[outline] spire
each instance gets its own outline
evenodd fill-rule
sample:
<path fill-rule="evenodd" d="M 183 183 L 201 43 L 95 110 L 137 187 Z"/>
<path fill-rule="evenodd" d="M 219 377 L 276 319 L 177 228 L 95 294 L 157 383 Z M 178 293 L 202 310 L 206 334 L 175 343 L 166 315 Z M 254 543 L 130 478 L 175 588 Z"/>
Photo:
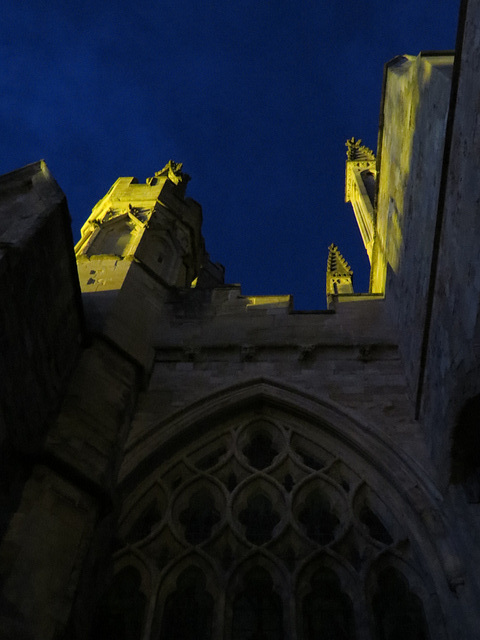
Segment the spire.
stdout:
<path fill-rule="evenodd" d="M 327 301 L 330 296 L 341 294 L 350 294 L 354 293 L 353 286 L 353 271 L 341 253 L 336 245 L 332 243 L 329 247 L 329 253 L 327 261 L 326 284 Z"/>
<path fill-rule="evenodd" d="M 353 137 L 344 144 L 347 146 L 347 161 L 360 161 L 375 162 L 375 156 L 373 151 L 367 147 L 361 144 L 361 139 L 357 140 Z"/>

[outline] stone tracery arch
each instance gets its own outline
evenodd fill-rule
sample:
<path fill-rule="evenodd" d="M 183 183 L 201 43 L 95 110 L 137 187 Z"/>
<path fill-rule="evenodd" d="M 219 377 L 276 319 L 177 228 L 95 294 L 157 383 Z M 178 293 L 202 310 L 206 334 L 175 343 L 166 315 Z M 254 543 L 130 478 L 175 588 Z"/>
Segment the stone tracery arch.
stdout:
<path fill-rule="evenodd" d="M 139 636 L 146 623 L 148 602 L 149 596 L 152 591 L 152 576 L 145 560 L 137 550 L 133 549 L 132 551 L 126 550 L 117 555 L 115 563 L 115 571 L 106 589 L 101 595 L 94 613 L 94 618 L 89 640 L 98 640 L 108 637 L 114 637 L 120 640 L 136 640 Z"/>
<path fill-rule="evenodd" d="M 418 512 L 424 508 L 435 509 L 435 497 L 430 481 L 401 456 L 388 441 L 338 408 L 292 389 L 261 380 L 230 389 L 212 396 L 165 422 L 135 443 L 127 454 L 122 483 L 126 496 L 121 531 L 135 523 L 135 496 L 147 495 L 150 486 L 159 486 L 169 502 L 161 521 L 144 540 L 133 541 L 147 557 L 168 559 L 160 569 L 158 606 L 168 598 L 165 585 L 166 575 L 187 557 L 207 557 L 215 566 L 217 585 L 213 590 L 229 593 L 240 567 L 251 558 L 265 558 L 291 576 L 288 581 L 290 594 L 297 590 L 297 606 L 310 592 L 312 601 L 322 595 L 322 580 L 338 586 L 337 605 L 353 599 L 340 573 L 332 567 L 348 566 L 365 585 L 374 560 L 388 553 L 400 554 L 406 563 L 417 563 L 430 592 L 440 591 L 442 572 L 438 556 Z M 180 514 L 186 514 L 197 490 L 211 488 L 209 503 L 220 516 L 207 526 L 208 533 L 190 540 Z M 227 601 L 217 601 L 215 637 L 232 637 L 232 614 Z M 320 554 L 333 559 L 330 565 L 318 565 L 319 576 L 309 575 L 309 592 L 305 594 L 295 581 L 302 580 L 302 568 Z M 363 619 L 367 615 L 355 610 L 359 639 L 372 637 Z M 257 521 L 261 531 L 252 535 L 248 528 Z M 296 618 L 300 636 L 303 623 L 293 611 L 292 620 Z M 408 511 L 410 517 L 398 517 Z"/>
<path fill-rule="evenodd" d="M 414 640 L 428 640 L 439 635 L 438 630 L 429 630 L 425 604 L 429 602 L 425 583 L 418 571 L 404 560 L 399 552 L 390 551 L 382 555 L 372 564 L 366 588 L 375 640 L 399 640 L 404 637 L 408 637 Z"/>
<path fill-rule="evenodd" d="M 232 640 L 246 640 L 252 638 L 260 638 L 264 640 L 276 640 L 285 636 L 289 632 L 285 630 L 284 612 L 282 600 L 274 587 L 270 574 L 263 567 L 256 566 L 244 575 L 242 590 L 235 594 L 232 604 L 232 617 L 230 627 Z"/>
<path fill-rule="evenodd" d="M 333 640 L 355 640 L 356 635 L 352 601 L 342 589 L 339 578 L 332 569 L 321 567 L 316 570 L 310 578 L 309 591 L 300 603 L 302 610 L 301 620 L 302 624 L 301 629 L 302 637 L 306 640 L 315 640 L 316 638 L 327 637 Z"/>
<path fill-rule="evenodd" d="M 176 581 L 164 598 L 159 612 L 157 624 L 160 630 L 158 637 L 162 640 L 208 640 L 212 637 L 215 623 L 214 616 L 214 598 L 211 590 L 207 588 L 207 577 L 197 563 L 191 563 L 178 573 Z"/>
<path fill-rule="evenodd" d="M 266 605 L 266 617 L 277 611 L 276 619 L 272 621 L 266 634 L 268 639 L 275 630 L 284 634 L 277 636 L 286 638 L 292 636 L 291 619 L 289 612 L 288 596 L 290 589 L 290 577 L 278 561 L 275 556 L 265 549 L 257 549 L 250 552 L 231 573 L 226 584 L 226 593 L 224 613 L 224 637 L 239 640 L 243 640 L 241 632 L 250 629 L 253 634 L 257 626 L 262 627 L 262 606 Z M 248 608 L 248 603 L 261 598 L 263 591 L 266 597 L 264 601 L 260 602 L 256 612 L 250 613 L 254 620 L 247 620 L 250 614 L 246 613 L 247 621 L 242 623 L 242 600 L 245 607 L 245 600 Z"/>

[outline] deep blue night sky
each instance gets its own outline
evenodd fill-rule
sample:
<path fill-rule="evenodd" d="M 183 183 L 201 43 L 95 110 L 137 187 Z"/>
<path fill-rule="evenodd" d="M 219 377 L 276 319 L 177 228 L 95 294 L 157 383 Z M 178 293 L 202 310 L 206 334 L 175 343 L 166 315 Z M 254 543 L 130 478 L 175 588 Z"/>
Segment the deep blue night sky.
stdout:
<path fill-rule="evenodd" d="M 350 205 L 344 205 L 345 140 L 354 135 L 375 151 L 383 64 L 398 54 L 454 48 L 459 1 L 450 0 L 363 1 L 283 0 L 123 1 L 7 0 L 0 23 L 1 99 L 0 173 L 7 172 L 43 157 L 67 196 L 72 217 L 74 238 L 78 241 L 80 225 L 118 176 L 135 176 L 142 181 L 174 158 L 192 177 L 187 193 L 203 205 L 205 240 L 212 259 L 224 263 L 228 282 L 241 282 L 244 294 L 294 294 L 296 309 L 324 308 L 327 246 L 335 241 L 355 272 L 355 290 L 367 290 L 367 262 Z"/>

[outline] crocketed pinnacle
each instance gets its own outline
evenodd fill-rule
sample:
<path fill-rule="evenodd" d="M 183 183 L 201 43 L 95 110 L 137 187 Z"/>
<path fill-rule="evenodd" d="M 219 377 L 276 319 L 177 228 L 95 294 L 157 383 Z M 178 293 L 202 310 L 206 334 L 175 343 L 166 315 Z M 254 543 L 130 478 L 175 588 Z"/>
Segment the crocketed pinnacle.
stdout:
<path fill-rule="evenodd" d="M 350 277 L 353 275 L 353 271 L 344 258 L 336 245 L 332 243 L 329 247 L 329 253 L 327 263 L 327 273 L 332 276 L 345 277 Z"/>
<path fill-rule="evenodd" d="M 361 144 L 361 139 L 357 140 L 353 137 L 344 144 L 347 146 L 347 161 L 375 161 L 375 156 L 373 151 L 367 147 Z"/>

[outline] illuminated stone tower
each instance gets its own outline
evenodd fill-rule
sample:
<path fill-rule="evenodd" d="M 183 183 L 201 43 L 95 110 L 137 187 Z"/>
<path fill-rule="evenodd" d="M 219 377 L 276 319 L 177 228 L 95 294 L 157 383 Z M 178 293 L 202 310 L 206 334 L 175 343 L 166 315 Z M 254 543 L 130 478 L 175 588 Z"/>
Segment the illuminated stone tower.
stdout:
<path fill-rule="evenodd" d="M 189 176 L 181 172 L 182 164 L 169 162 L 164 169 L 141 185 L 135 178 L 119 178 L 102 200 L 96 205 L 81 231 L 81 238 L 75 248 L 81 289 L 83 293 L 86 312 L 92 314 L 102 324 L 98 328 L 148 370 L 152 356 L 150 342 L 159 306 L 172 287 L 188 287 L 199 274 L 201 264 L 206 260 L 201 228 L 202 215 L 200 206 L 190 198 L 184 198 Z"/>

